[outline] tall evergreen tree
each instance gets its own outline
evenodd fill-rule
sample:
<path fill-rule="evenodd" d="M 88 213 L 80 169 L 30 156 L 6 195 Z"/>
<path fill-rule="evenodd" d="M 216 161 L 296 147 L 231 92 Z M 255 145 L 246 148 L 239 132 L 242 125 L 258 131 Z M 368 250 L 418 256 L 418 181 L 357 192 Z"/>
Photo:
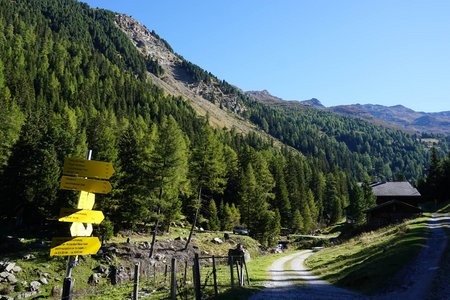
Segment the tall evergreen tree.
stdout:
<path fill-rule="evenodd" d="M 173 117 L 169 116 L 168 118 L 163 118 L 153 154 L 149 163 L 147 172 L 148 184 L 154 191 L 153 200 L 156 208 L 155 225 L 153 232 L 150 258 L 153 253 L 154 245 L 161 217 L 163 216 L 167 226 L 173 221 L 179 218 L 181 214 L 181 206 L 179 194 L 187 192 L 188 159 L 187 143 L 183 133 Z"/>
<path fill-rule="evenodd" d="M 208 229 L 214 231 L 216 231 L 220 229 L 220 220 L 219 222 L 217 207 L 215 202 L 214 199 L 211 199 L 209 205 L 209 212 Z"/>
<path fill-rule="evenodd" d="M 211 128 L 205 124 L 199 133 L 198 140 L 192 151 L 190 174 L 192 185 L 196 191 L 197 195 L 197 200 L 194 201 L 195 211 L 189 236 L 185 247 L 187 248 L 191 240 L 192 234 L 196 224 L 200 208 L 202 205 L 202 193 L 206 192 L 222 194 L 227 181 L 226 178 L 226 165 L 223 150 L 223 146 L 214 134 Z"/>

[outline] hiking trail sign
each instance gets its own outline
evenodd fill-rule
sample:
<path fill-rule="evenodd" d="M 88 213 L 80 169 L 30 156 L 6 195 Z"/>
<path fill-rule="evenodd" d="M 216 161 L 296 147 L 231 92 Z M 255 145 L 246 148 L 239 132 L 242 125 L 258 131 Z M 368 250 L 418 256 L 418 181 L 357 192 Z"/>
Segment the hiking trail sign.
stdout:
<path fill-rule="evenodd" d="M 79 177 L 84 177 L 105 179 L 109 179 L 114 173 L 114 169 L 112 163 L 108 162 L 89 160 L 77 158 L 65 158 L 63 170 L 63 174 L 68 175 Z"/>
<path fill-rule="evenodd" d="M 95 193 L 107 194 L 112 190 L 111 184 L 106 180 L 98 180 L 101 179 L 109 179 L 114 173 L 114 169 L 111 162 L 94 161 L 89 159 L 71 158 L 65 158 L 64 162 L 63 171 L 64 176 L 62 176 L 60 186 L 61 189 L 80 191 L 77 208 L 61 208 L 59 218 L 59 222 L 72 222 L 70 229 L 71 237 L 61 237 L 53 238 L 51 247 L 50 256 L 74 256 L 81 255 L 96 254 L 100 247 L 100 243 L 97 237 L 91 237 L 93 230 L 92 224 L 100 224 L 104 218 L 104 213 L 93 209 L 95 202 Z"/>
<path fill-rule="evenodd" d="M 88 179 L 80 177 L 62 176 L 61 180 L 60 189 L 72 190 L 85 191 L 91 193 L 98 193 L 105 194 L 109 193 L 112 189 L 111 185 L 108 181 L 102 180 Z"/>
<path fill-rule="evenodd" d="M 96 254 L 101 247 L 101 243 L 97 237 L 79 237 L 61 238 L 53 238 L 51 245 L 50 256 L 70 256 L 83 255 Z"/>

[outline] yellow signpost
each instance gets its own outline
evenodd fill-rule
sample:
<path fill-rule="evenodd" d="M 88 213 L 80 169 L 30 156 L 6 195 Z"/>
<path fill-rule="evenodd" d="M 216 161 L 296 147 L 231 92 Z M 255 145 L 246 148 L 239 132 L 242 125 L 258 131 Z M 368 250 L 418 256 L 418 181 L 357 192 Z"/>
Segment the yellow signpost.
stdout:
<path fill-rule="evenodd" d="M 111 184 L 107 181 L 101 180 L 87 179 L 79 177 L 62 176 L 60 187 L 62 189 L 71 190 L 75 190 L 84 191 L 92 193 L 99 193 L 104 194 L 109 193 L 112 189 Z"/>
<path fill-rule="evenodd" d="M 73 222 L 88 223 L 99 224 L 103 221 L 104 217 L 103 213 L 101 211 L 66 208 L 61 208 L 59 217 L 59 221 L 62 222 Z"/>
<path fill-rule="evenodd" d="M 61 208 L 59 221 L 64 222 L 73 222 L 70 228 L 72 237 L 63 237 L 53 238 L 50 252 L 50 256 L 69 256 L 67 274 L 63 283 L 62 299 L 71 299 L 71 295 L 74 281 L 71 276 L 72 270 L 76 263 L 78 255 L 83 255 L 96 254 L 101 247 L 101 243 L 97 237 L 91 237 L 93 230 L 92 224 L 100 224 L 104 218 L 103 212 L 92 210 L 95 203 L 95 193 L 100 193 L 104 194 L 108 193 L 112 190 L 112 186 L 108 181 L 104 180 L 89 179 L 89 178 L 108 179 L 113 175 L 114 171 L 112 163 L 108 162 L 94 161 L 90 160 L 92 154 L 92 150 L 88 151 L 87 159 L 71 158 L 64 158 L 63 174 L 71 176 L 62 176 L 60 186 L 61 189 L 81 191 L 76 209 L 66 208 Z"/>
<path fill-rule="evenodd" d="M 83 255 L 96 254 L 101 247 L 101 243 L 97 237 L 87 237 L 65 238 L 61 238 L 53 238 L 52 241 L 50 253 L 50 256 L 68 256 Z"/>
<path fill-rule="evenodd" d="M 104 179 L 108 179 L 114 174 L 114 169 L 112 163 L 108 162 L 89 160 L 82 159 L 78 158 L 65 158 L 64 163 L 63 170 L 63 174 L 76 176 L 79 177 L 94 177 Z"/>

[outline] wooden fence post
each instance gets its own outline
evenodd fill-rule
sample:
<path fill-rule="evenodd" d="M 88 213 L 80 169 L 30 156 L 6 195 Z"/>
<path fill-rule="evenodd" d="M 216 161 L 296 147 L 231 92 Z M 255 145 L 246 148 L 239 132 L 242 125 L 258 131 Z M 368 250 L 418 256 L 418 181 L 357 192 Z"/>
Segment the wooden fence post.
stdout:
<path fill-rule="evenodd" d="M 133 296 L 133 300 L 138 300 L 139 280 L 140 267 L 140 263 L 138 261 L 135 265 L 134 274 L 134 285 Z"/>
<path fill-rule="evenodd" d="M 240 262 L 240 275 L 239 286 L 243 286 L 244 282 L 244 274 L 243 263 L 244 257 L 241 257 Z"/>
<path fill-rule="evenodd" d="M 164 285 L 166 285 L 167 280 L 168 266 L 169 265 L 165 264 L 164 277 Z"/>
<path fill-rule="evenodd" d="M 230 269 L 230 273 L 231 287 L 234 288 L 234 260 L 232 255 L 229 256 Z"/>
<path fill-rule="evenodd" d="M 199 257 L 198 253 L 195 253 L 194 262 L 194 266 L 193 271 L 194 279 L 195 297 L 196 300 L 201 300 L 201 285 L 200 274 Z"/>
<path fill-rule="evenodd" d="M 185 298 L 186 300 L 188 299 L 188 295 L 187 280 L 188 261 L 186 259 L 185 263 L 184 276 L 183 281 L 183 285 L 185 293 Z"/>
<path fill-rule="evenodd" d="M 171 298 L 172 300 L 176 300 L 177 293 L 177 289 L 176 272 L 177 264 L 176 259 L 177 258 L 173 257 L 171 263 Z"/>
<path fill-rule="evenodd" d="M 245 261 L 245 257 L 244 256 L 244 261 L 243 261 L 245 269 L 247 280 L 247 285 L 250 286 L 250 282 L 248 272 L 247 266 Z"/>
<path fill-rule="evenodd" d="M 214 289 L 215 295 L 217 298 L 218 294 L 217 281 L 216 266 L 215 261 L 215 257 L 213 254 L 212 258 L 213 268 L 213 273 Z"/>

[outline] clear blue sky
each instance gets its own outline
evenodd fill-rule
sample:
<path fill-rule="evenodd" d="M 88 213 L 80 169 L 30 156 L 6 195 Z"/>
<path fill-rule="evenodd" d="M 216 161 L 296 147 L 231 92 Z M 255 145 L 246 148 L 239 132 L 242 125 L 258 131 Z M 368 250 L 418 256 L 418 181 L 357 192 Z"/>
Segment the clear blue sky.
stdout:
<path fill-rule="evenodd" d="M 325 106 L 360 103 L 391 105 L 401 104 L 418 111 L 450 111 L 450 0 L 278 0 L 158 0 L 86 0 L 89 5 L 129 14 L 165 39 L 177 53 L 215 75 L 244 90 L 267 90 L 274 95 L 289 100 L 304 100 L 317 97 Z"/>

